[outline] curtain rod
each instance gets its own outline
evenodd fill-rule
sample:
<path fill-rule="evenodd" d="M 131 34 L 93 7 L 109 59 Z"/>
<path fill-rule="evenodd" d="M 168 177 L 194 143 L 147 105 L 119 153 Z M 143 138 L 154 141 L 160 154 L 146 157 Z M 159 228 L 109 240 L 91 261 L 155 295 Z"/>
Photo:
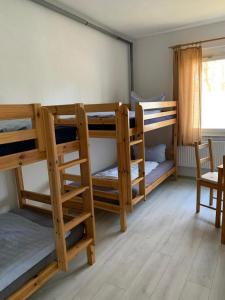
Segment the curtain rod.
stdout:
<path fill-rule="evenodd" d="M 187 43 L 174 45 L 175 46 L 170 46 L 169 48 L 173 49 L 187 46 L 196 44 L 200 44 L 216 41 L 223 40 L 225 39 L 225 35 L 224 37 L 220 37 L 211 39 L 198 41 L 194 42 Z"/>

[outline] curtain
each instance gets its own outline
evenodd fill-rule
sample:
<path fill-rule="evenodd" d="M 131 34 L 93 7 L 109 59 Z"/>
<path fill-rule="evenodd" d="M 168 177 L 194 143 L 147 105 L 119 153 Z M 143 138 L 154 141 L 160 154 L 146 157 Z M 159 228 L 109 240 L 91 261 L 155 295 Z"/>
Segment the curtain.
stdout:
<path fill-rule="evenodd" d="M 196 47 L 184 48 L 186 49 L 178 48 L 174 49 L 173 72 L 173 98 L 177 101 L 178 105 L 178 141 L 179 145 L 192 145 L 196 141 L 201 141 L 201 94 L 202 72 L 202 50 L 201 46 L 194 46 Z"/>

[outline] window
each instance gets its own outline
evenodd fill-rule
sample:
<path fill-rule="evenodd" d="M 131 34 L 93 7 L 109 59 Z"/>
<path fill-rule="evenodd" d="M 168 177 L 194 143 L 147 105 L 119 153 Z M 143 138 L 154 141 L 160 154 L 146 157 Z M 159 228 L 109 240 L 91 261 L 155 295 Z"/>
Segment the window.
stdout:
<path fill-rule="evenodd" d="M 203 135 L 220 135 L 225 133 L 225 58 L 223 59 L 208 60 L 203 62 L 202 75 L 202 123 Z"/>

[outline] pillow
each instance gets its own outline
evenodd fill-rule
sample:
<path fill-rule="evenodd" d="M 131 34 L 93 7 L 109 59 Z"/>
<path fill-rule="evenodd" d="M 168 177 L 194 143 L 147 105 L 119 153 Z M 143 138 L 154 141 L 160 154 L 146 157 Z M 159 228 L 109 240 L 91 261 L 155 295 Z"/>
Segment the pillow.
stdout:
<path fill-rule="evenodd" d="M 164 144 L 160 144 L 153 146 L 149 147 L 145 147 L 145 160 L 148 161 L 154 161 L 160 163 L 164 162 L 166 159 L 166 145 Z M 134 152 L 136 159 L 137 157 L 137 147 L 133 147 L 134 148 Z"/>
<path fill-rule="evenodd" d="M 136 104 L 140 102 L 150 102 L 165 101 L 165 95 L 163 94 L 159 96 L 148 98 L 150 99 L 145 99 L 136 94 L 133 90 L 131 93 L 130 103 L 131 101 L 131 110 L 134 111 L 135 109 Z M 160 110 L 157 110 L 153 111 L 152 109 L 152 112 L 157 113 L 155 112 L 160 112 Z"/>
<path fill-rule="evenodd" d="M 146 147 L 145 152 L 145 160 L 150 161 L 155 161 L 159 163 L 164 162 L 166 159 L 166 145 L 164 144 L 160 144 L 150 147 Z"/>

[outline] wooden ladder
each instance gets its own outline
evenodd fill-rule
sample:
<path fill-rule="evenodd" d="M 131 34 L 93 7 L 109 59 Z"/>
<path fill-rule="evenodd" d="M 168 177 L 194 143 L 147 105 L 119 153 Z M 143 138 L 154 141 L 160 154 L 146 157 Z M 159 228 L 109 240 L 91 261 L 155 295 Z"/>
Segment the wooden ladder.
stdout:
<path fill-rule="evenodd" d="M 51 107 L 42 109 L 45 128 L 47 157 L 51 199 L 55 237 L 58 265 L 61 270 L 68 271 L 68 262 L 82 250 L 82 249 L 87 248 L 88 264 L 93 264 L 95 260 L 94 247 L 95 238 L 94 217 L 93 205 L 92 184 L 90 172 L 88 145 L 88 136 L 86 115 L 81 104 L 75 104 L 73 114 L 75 114 L 75 126 L 77 130 L 77 135 L 79 136 L 79 140 L 76 139 L 76 144 L 79 143 L 78 153 L 80 158 L 65 162 L 58 155 L 55 134 L 54 115 L 51 110 Z M 66 169 L 76 166 L 80 166 L 81 184 L 77 187 L 73 187 L 70 191 L 65 191 L 62 176 Z M 85 237 L 71 248 L 67 250 L 66 243 L 66 234 L 81 223 L 85 223 Z M 79 196 L 83 201 L 83 210 L 76 216 L 73 215 L 67 222 L 64 215 L 64 206 L 68 207 L 68 204 Z"/>
<path fill-rule="evenodd" d="M 125 132 L 126 130 L 125 139 L 126 158 L 127 166 L 127 172 L 128 202 L 127 204 L 129 212 L 133 210 L 133 206 L 146 197 L 145 188 L 145 153 L 144 146 L 145 148 L 144 133 L 143 129 L 144 127 L 143 111 L 141 105 L 136 105 L 135 116 L 135 134 L 130 136 L 129 111 L 125 105 Z M 131 169 L 132 165 L 138 165 L 138 177 L 132 180 Z M 136 154 L 137 152 L 137 157 L 134 159 L 131 158 L 131 150 L 132 146 L 137 148 Z M 137 196 L 133 197 L 132 189 L 134 185 L 138 185 L 139 189 Z"/>

